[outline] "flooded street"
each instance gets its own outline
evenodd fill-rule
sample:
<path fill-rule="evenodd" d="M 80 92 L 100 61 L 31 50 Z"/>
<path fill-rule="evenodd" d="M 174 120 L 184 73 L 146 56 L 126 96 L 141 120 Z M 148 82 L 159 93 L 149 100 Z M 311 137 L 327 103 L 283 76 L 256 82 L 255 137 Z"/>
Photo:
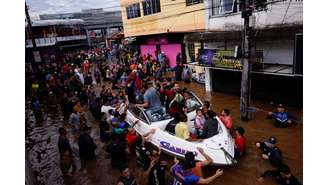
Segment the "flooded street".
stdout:
<path fill-rule="evenodd" d="M 52 114 L 46 114 L 45 110 L 43 117 L 44 120 L 41 126 L 36 123 L 36 120 L 33 114 L 33 111 L 28 108 L 26 108 L 26 147 L 27 152 L 26 154 L 30 162 L 35 178 L 36 183 L 42 185 L 61 185 L 65 184 L 59 166 L 59 155 L 57 143 L 58 139 L 58 128 L 62 126 L 63 122 L 63 117 L 61 116 L 59 111 Z"/>
<path fill-rule="evenodd" d="M 295 184 L 303 183 L 303 101 L 305 93 L 303 79 L 303 0 L 278 1 L 192 0 L 147 0 L 137 1 L 125 0 L 105 1 L 47 1 L 25 0 L 25 185 L 105 185 L 130 184 L 148 185 L 189 185 L 197 183 L 216 185 L 254 185 Z M 171 168 L 177 161 L 168 153 L 182 157 L 187 154 L 171 173 Z M 158 154 L 146 142 L 152 143 L 166 151 Z M 7 74 L 4 79 L 10 82 L 9 87 L 14 85 Z M 123 167 L 128 166 L 120 171 L 112 165 Z M 207 166 L 209 162 L 223 166 Z M 188 160 L 188 151 L 195 154 Z M 311 142 L 312 149 L 319 142 Z M 4 68 L 13 74 L 10 70 L 18 67 Z M 4 45 L 11 50 L 16 47 Z M 320 84 L 314 80 L 311 84 Z M 203 163 L 194 163 L 204 159 Z M 128 175 L 128 169 L 134 177 Z M 320 64 L 313 67 L 322 68 Z M 11 101 L 7 96 L 2 97 Z M 317 111 L 313 105 L 312 110 Z"/>
<path fill-rule="evenodd" d="M 258 140 L 263 140 L 273 135 L 277 137 L 277 145 L 281 150 L 283 154 L 283 161 L 290 166 L 294 175 L 302 182 L 303 174 L 303 153 L 303 144 L 302 124 L 297 124 L 287 128 L 277 128 L 273 126 L 273 120 L 266 120 L 266 112 L 257 112 L 253 114 L 253 119 L 247 122 L 243 122 L 239 121 L 239 97 L 215 92 L 206 93 L 204 87 L 194 82 L 190 84 L 181 83 L 181 87 L 186 87 L 194 92 L 203 100 L 205 99 L 211 101 L 213 110 L 219 113 L 223 108 L 227 108 L 231 110 L 234 126 L 243 126 L 246 131 L 245 136 L 247 140 L 246 156 L 240 159 L 236 166 L 222 167 L 225 173 L 211 184 L 240 185 L 268 184 L 276 184 L 268 178 L 262 183 L 259 183 L 255 180 L 266 170 L 273 169 L 269 162 L 262 160 L 256 151 L 254 143 Z M 97 124 L 88 112 L 88 122 L 93 128 L 91 134 L 98 144 L 99 153 L 96 160 L 92 161 L 88 167 L 87 173 L 77 172 L 74 177 L 62 179 L 59 164 L 59 157 L 57 145 L 58 134 L 57 129 L 64 124 L 63 118 L 60 113 L 53 115 L 45 114 L 45 120 L 41 127 L 36 127 L 30 112 L 27 108 L 26 114 L 28 123 L 27 132 L 27 147 L 29 154 L 32 168 L 38 180 L 38 184 L 61 185 L 59 184 L 80 185 L 111 185 L 116 184 L 119 175 L 119 170 L 111 167 L 110 162 L 104 149 L 105 145 L 99 141 L 99 133 L 98 122 Z M 136 158 L 134 154 L 129 154 L 129 166 L 133 173 L 137 178 L 140 185 L 147 183 L 143 176 L 143 168 L 136 164 Z M 265 110 L 274 110 L 275 106 L 263 101 L 252 100 L 252 106 Z M 301 120 L 302 116 L 302 110 L 297 108 L 287 107 L 291 114 Z M 208 176 L 214 173 L 217 167 L 206 167 L 203 175 Z M 78 149 L 77 144 L 72 135 L 70 138 L 75 155 L 78 155 Z M 167 160 L 169 163 L 173 163 L 173 158 L 164 154 L 163 159 Z M 168 183 L 171 179 L 169 170 L 167 173 Z M 80 168 L 78 158 L 76 158 L 77 167 Z"/>

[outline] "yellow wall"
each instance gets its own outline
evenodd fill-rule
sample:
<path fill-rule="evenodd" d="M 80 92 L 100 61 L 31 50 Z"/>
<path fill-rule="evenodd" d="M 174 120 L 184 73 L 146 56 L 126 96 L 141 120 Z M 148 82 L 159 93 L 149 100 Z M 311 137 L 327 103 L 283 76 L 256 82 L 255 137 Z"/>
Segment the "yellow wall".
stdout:
<path fill-rule="evenodd" d="M 205 7 L 204 3 L 196 4 L 197 5 L 186 6 L 186 0 L 160 0 L 161 12 L 145 16 L 143 14 L 142 0 L 120 0 L 121 4 L 121 8 L 123 24 L 125 37 L 126 37 L 155 34 L 163 33 L 172 32 L 188 32 L 200 30 L 205 29 Z M 136 3 L 140 4 L 140 11 L 141 16 L 137 18 L 127 20 L 126 9 L 127 6 Z"/>

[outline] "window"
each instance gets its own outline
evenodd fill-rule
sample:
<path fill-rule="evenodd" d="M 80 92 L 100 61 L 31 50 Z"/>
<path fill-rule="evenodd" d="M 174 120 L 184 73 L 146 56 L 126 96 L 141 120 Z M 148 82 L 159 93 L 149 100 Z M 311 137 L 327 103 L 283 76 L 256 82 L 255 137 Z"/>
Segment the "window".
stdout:
<path fill-rule="evenodd" d="M 133 18 L 140 17 L 140 7 L 139 3 L 135 3 L 137 4 L 128 5 L 130 6 L 126 7 L 127 17 L 127 19 L 131 19 Z"/>
<path fill-rule="evenodd" d="M 170 113 L 169 115 L 166 111 L 166 108 L 164 107 L 151 107 L 153 108 L 146 109 L 145 112 L 148 118 L 151 123 L 153 122 L 164 121 L 162 120 L 167 120 L 171 119 Z"/>
<path fill-rule="evenodd" d="M 136 107 L 133 107 L 128 109 L 132 112 L 133 115 L 137 117 L 142 121 L 146 123 L 147 123 L 146 118 L 143 112 L 140 108 Z"/>
<path fill-rule="evenodd" d="M 221 15 L 230 13 L 237 12 L 237 5 L 236 0 L 212 0 L 212 15 Z"/>
<path fill-rule="evenodd" d="M 189 55 L 191 62 L 195 62 L 195 50 L 194 43 L 189 43 L 191 44 L 187 44 L 188 50 Z"/>
<path fill-rule="evenodd" d="M 184 95 L 184 96 L 186 99 L 186 103 L 187 111 L 188 113 L 198 109 L 201 108 L 202 105 L 200 101 L 199 103 L 199 101 L 193 94 L 189 92 L 185 92 Z"/>
<path fill-rule="evenodd" d="M 146 0 L 141 4 L 143 4 L 143 8 L 144 16 L 154 14 L 160 12 L 161 12 L 160 4 L 160 0 Z"/>
<path fill-rule="evenodd" d="M 203 3 L 203 0 L 186 0 L 186 6 L 190 6 L 196 4 Z"/>

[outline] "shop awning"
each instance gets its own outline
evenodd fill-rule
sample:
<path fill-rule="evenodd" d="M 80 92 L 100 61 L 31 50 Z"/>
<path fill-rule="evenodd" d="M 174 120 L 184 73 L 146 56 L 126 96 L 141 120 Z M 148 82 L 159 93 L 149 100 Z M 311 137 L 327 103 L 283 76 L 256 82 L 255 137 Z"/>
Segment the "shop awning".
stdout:
<path fill-rule="evenodd" d="M 108 37 L 107 38 L 107 39 L 114 40 L 119 40 L 123 38 L 124 38 L 124 34 L 122 30 L 121 32 L 118 32 L 114 33 Z"/>
<path fill-rule="evenodd" d="M 219 30 L 211 30 L 213 31 L 209 31 L 199 32 L 187 34 L 183 37 L 186 42 L 199 42 L 201 41 L 206 42 L 210 42 L 234 40 L 241 40 L 242 38 L 242 30 L 221 31 Z M 278 25 L 280 26 L 269 27 L 261 29 L 254 30 L 255 37 L 256 41 L 267 39 L 287 38 L 294 39 L 295 37 L 295 33 L 302 33 L 303 29 L 302 25 Z"/>

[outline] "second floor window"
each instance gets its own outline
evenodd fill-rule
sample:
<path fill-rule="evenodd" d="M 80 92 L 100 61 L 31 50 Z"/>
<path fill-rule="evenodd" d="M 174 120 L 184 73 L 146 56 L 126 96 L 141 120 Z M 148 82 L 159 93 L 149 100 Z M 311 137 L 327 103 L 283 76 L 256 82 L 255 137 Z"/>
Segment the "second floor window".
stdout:
<path fill-rule="evenodd" d="M 142 1 L 143 7 L 144 16 L 149 15 L 156 13 L 161 12 L 160 1 L 161 0 L 145 0 L 143 3 Z"/>
<path fill-rule="evenodd" d="M 203 3 L 203 0 L 186 0 L 186 6 L 188 6 L 196 4 Z"/>
<path fill-rule="evenodd" d="M 137 4 L 128 5 L 130 6 L 126 7 L 127 19 L 131 19 L 133 18 L 140 17 L 140 7 L 139 3 L 135 3 Z"/>
<path fill-rule="evenodd" d="M 237 4 L 236 0 L 212 0 L 212 15 L 221 15 L 230 13 L 237 12 Z"/>

